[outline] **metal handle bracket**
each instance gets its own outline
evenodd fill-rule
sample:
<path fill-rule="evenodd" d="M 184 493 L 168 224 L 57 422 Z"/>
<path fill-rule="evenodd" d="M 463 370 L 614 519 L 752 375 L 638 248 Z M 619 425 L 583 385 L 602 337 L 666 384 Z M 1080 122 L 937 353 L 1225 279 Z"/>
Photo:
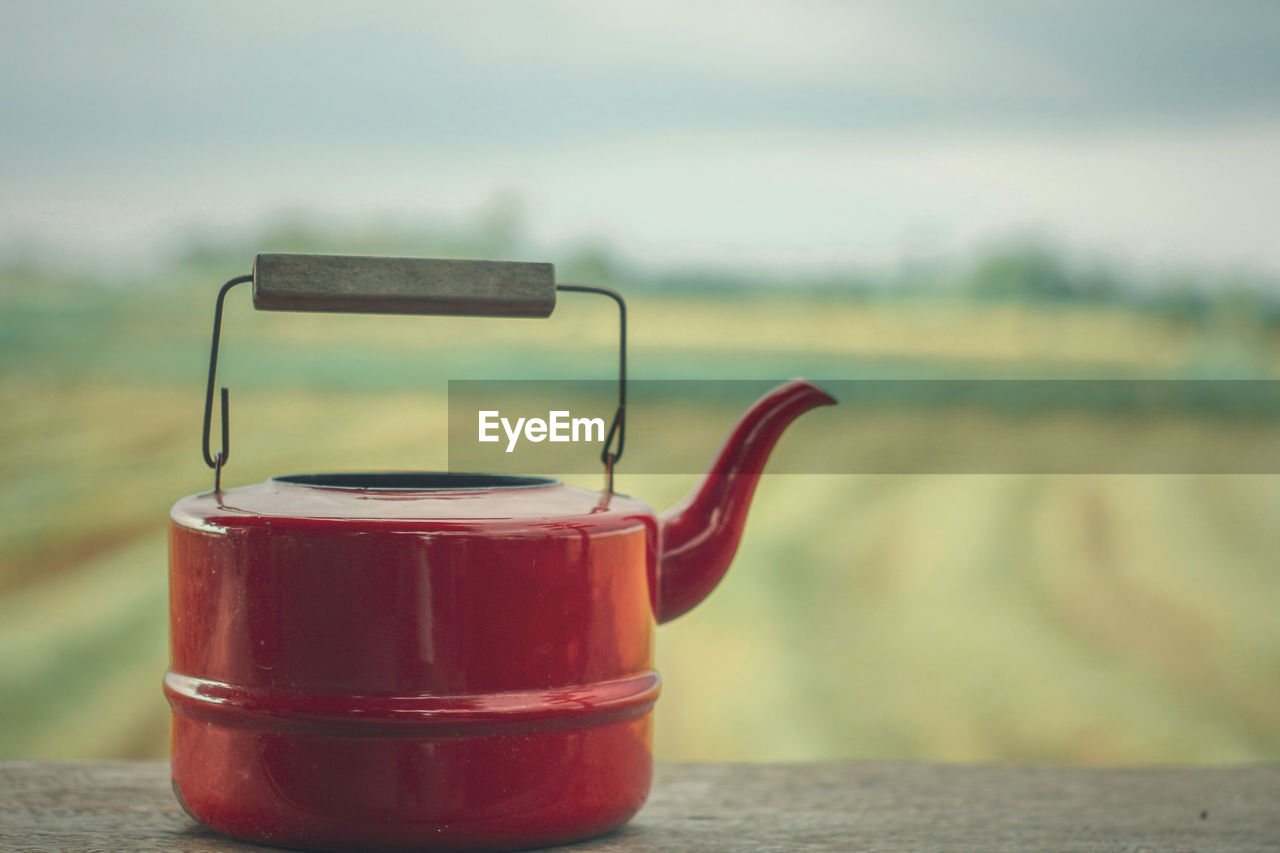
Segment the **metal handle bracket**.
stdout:
<path fill-rule="evenodd" d="M 210 447 L 214 394 L 224 302 L 229 291 L 238 285 L 253 282 L 254 307 L 260 310 L 281 310 L 517 317 L 548 317 L 554 309 L 557 291 L 601 294 L 615 300 L 619 309 L 619 401 L 600 456 L 605 470 L 607 493 L 613 493 L 614 468 L 624 452 L 625 436 L 627 361 L 627 319 L 625 299 L 613 289 L 589 285 L 555 284 L 552 264 L 318 255 L 258 254 L 252 274 L 235 277 L 221 287 L 216 298 L 202 429 L 202 459 L 215 473 L 214 492 L 221 491 L 221 473 L 229 458 L 229 391 L 220 388 L 221 447 L 215 454 Z"/>

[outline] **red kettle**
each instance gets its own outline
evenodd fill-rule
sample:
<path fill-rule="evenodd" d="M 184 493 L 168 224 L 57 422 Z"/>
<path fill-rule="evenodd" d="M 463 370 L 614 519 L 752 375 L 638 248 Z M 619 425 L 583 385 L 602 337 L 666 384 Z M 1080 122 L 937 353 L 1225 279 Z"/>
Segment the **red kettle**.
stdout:
<path fill-rule="evenodd" d="M 276 846 L 331 850 L 510 850 L 568 842 L 604 833 L 633 817 L 647 797 L 652 771 L 651 712 L 661 683 L 653 665 L 653 627 L 689 611 L 716 586 L 731 562 L 763 463 L 783 430 L 804 411 L 835 401 L 810 382 L 792 381 L 769 392 L 746 412 L 689 498 L 660 517 L 638 500 L 612 492 L 612 471 L 624 435 L 625 392 L 604 454 L 609 486 L 600 494 L 537 477 L 412 472 L 285 475 L 258 485 L 223 490 L 220 475 L 227 458 L 226 389 L 223 393 L 223 450 L 209 453 L 209 427 L 223 299 L 234 285 L 252 281 L 256 308 L 546 317 L 559 289 L 605 293 L 622 308 L 625 372 L 625 303 L 612 290 L 555 283 L 551 265 L 298 255 L 258 255 L 253 274 L 229 281 L 218 295 L 206 402 L 205 459 L 216 471 L 215 490 L 180 499 L 172 509 L 170 571 L 171 665 L 163 686 L 173 711 L 172 776 L 175 793 L 190 815 L 221 834 Z"/>

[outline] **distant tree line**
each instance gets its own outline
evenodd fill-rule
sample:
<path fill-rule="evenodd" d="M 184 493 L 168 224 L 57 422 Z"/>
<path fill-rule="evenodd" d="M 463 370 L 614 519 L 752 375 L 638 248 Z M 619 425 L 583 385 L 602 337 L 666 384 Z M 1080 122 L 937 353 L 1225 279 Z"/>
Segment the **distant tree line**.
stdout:
<path fill-rule="evenodd" d="M 766 297 L 782 291 L 819 298 L 863 300 L 942 299 L 1055 306 L 1084 305 L 1121 306 L 1183 320 L 1215 318 L 1227 315 L 1269 325 L 1280 324 L 1280 282 L 1273 277 L 1222 273 L 1157 275 L 1122 269 L 1117 263 L 1082 263 L 1069 252 L 1035 239 L 995 245 L 971 257 L 911 259 L 888 269 L 798 270 L 793 274 L 772 270 L 712 267 L 655 267 L 625 256 L 604 239 L 589 239 L 557 247 L 536 246 L 525 235 L 517 203 L 507 200 L 483 210 L 471 221 L 410 229 L 396 222 L 376 222 L 357 228 L 328 225 L 298 217 L 282 219 L 276 226 L 239 239 L 192 237 L 176 255 L 174 281 L 189 282 L 243 271 L 258 251 L 279 251 L 473 258 L 552 260 L 561 280 L 592 282 L 672 295 Z M 62 278 L 52 270 L 42 271 L 38 260 L 26 254 L 0 271 L 0 287 L 3 279 Z M 157 270 L 157 277 L 174 272 Z"/>

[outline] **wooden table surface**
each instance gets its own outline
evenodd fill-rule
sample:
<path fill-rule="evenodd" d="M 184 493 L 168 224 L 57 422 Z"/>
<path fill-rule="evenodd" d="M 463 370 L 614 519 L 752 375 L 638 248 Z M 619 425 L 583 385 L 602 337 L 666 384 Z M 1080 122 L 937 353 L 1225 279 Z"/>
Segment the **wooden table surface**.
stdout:
<path fill-rule="evenodd" d="M 660 765 L 650 801 L 634 821 L 612 835 L 559 849 L 577 851 L 928 851 L 1149 851 L 1153 853 L 1280 850 L 1280 765 L 1219 768 L 1100 769 L 888 763 L 848 763 L 805 765 Z M 179 809 L 170 791 L 167 763 L 159 762 L 70 763 L 0 762 L 0 851 L 244 851 L 269 849 L 229 841 L 200 828 Z"/>

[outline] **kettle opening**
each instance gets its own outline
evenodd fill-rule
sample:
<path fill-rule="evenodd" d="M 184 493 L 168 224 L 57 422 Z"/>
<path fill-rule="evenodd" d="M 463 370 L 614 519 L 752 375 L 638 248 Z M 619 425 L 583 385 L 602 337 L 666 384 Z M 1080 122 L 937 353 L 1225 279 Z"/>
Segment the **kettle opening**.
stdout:
<path fill-rule="evenodd" d="M 302 474 L 271 477 L 272 481 L 301 486 L 336 489 L 391 491 L 450 491 L 536 488 L 557 485 L 560 481 L 552 478 L 470 473 L 394 471 L 390 472 L 357 472 Z"/>

